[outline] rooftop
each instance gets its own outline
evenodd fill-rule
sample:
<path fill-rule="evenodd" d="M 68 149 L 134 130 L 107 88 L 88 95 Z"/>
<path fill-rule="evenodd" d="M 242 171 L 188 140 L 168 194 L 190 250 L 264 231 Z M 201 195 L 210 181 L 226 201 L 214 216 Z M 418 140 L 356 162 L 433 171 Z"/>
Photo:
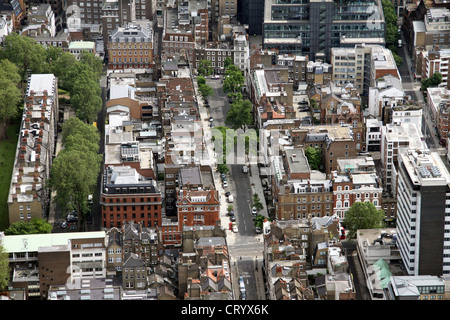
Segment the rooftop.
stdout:
<path fill-rule="evenodd" d="M 63 246 L 69 244 L 69 240 L 78 239 L 82 239 L 105 238 L 105 231 L 96 231 L 94 232 L 85 232 L 63 233 L 38 234 L 18 235 L 4 235 L 4 233 L 0 233 L 0 245 L 2 245 L 7 253 L 34 252 L 38 252 L 40 247 L 59 246 Z"/>

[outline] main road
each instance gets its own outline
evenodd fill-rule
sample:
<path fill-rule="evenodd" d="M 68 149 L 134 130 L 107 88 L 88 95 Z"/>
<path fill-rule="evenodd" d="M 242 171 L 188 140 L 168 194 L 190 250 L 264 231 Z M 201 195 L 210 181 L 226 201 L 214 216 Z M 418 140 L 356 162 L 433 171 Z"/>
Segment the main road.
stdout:
<path fill-rule="evenodd" d="M 243 164 L 228 164 L 230 170 L 227 175 L 228 187 L 224 188 L 220 185 L 221 193 L 230 192 L 234 197 L 234 203 L 229 203 L 223 202 L 224 206 L 232 205 L 235 213 L 238 230 L 237 234 L 227 230 L 227 240 L 232 268 L 234 291 L 236 299 L 240 298 L 238 280 L 241 275 L 244 279 L 247 295 L 247 299 L 256 300 L 264 299 L 265 295 L 264 291 L 265 287 L 261 270 L 263 245 L 262 240 L 262 235 L 256 234 L 253 219 L 251 214 L 253 189 L 261 183 L 255 179 L 260 179 L 257 172 L 250 173 L 244 173 L 242 169 Z M 226 93 L 223 91 L 221 79 L 207 79 L 206 83 L 213 88 L 214 94 L 209 99 L 210 107 L 205 109 L 201 98 L 198 98 L 201 111 L 201 115 L 206 109 L 207 118 L 203 121 L 208 121 L 208 117 L 212 117 L 215 126 L 226 126 L 225 122 L 227 113 L 230 108 Z M 227 228 L 230 221 L 228 217 L 222 216 L 222 225 Z M 259 268 L 255 268 L 258 264 Z"/>
<path fill-rule="evenodd" d="M 403 60 L 403 64 L 398 68 L 402 79 L 402 83 L 405 94 L 411 96 L 417 105 L 422 107 L 423 116 L 422 121 L 422 127 L 421 129 L 428 147 L 431 149 L 440 147 L 439 140 L 436 134 L 436 128 L 428 106 L 425 102 L 421 89 L 421 83 L 415 80 L 413 75 L 414 71 L 413 63 L 402 31 L 400 36 L 404 45 L 398 49 L 398 54 Z"/>

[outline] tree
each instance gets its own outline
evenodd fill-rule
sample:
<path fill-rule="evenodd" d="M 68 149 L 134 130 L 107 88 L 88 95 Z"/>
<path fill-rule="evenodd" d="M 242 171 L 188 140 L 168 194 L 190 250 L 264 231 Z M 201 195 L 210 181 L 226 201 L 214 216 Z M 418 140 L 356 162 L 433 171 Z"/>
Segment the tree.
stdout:
<path fill-rule="evenodd" d="M 96 154 L 89 152 L 82 151 L 82 146 L 74 149 L 63 149 L 54 160 L 49 181 L 49 185 L 56 193 L 56 202 L 63 211 L 67 211 L 76 210 L 79 218 L 78 223 L 80 224 L 82 218 L 86 214 L 89 207 L 88 200 L 88 196 L 94 192 L 100 170 L 102 155 Z"/>
<path fill-rule="evenodd" d="M 63 123 L 61 135 L 62 135 L 62 143 L 66 149 L 70 148 L 71 149 L 79 148 L 81 146 L 87 146 L 89 150 L 94 153 L 98 153 L 99 145 L 100 135 L 97 128 L 92 125 L 88 125 L 84 123 L 79 119 L 74 116 Z"/>
<path fill-rule="evenodd" d="M 35 73 L 41 73 L 45 71 L 47 66 L 43 61 L 46 61 L 46 55 L 45 48 L 30 37 L 20 35 L 14 32 L 12 32 L 4 38 L 3 48 L 0 52 L 0 59 L 7 59 L 12 62 L 18 67 L 21 80 L 26 81 L 28 72 Z"/>
<path fill-rule="evenodd" d="M 435 87 L 439 85 L 442 81 L 442 74 L 437 72 L 435 73 L 434 73 L 432 77 L 428 78 L 425 79 L 421 81 L 421 86 L 423 91 L 426 92 L 428 87 Z"/>
<path fill-rule="evenodd" d="M 90 78 L 82 78 L 78 77 L 75 81 L 71 90 L 71 97 L 70 101 L 73 108 L 77 117 L 86 122 L 90 123 L 94 122 L 97 118 L 98 114 L 102 107 L 103 101 L 101 97 L 101 89 L 99 85 L 99 82 L 94 79 Z"/>
<path fill-rule="evenodd" d="M 89 124 L 83 123 L 80 119 L 72 118 L 63 124 L 62 135 L 63 148 L 53 162 L 49 181 L 49 185 L 56 193 L 56 202 L 63 211 L 67 211 L 76 210 L 80 218 L 78 223 L 81 223 L 81 218 L 86 214 L 89 207 L 88 196 L 94 192 L 99 172 L 102 159 L 102 155 L 98 153 L 100 136 L 96 127 Z"/>
<path fill-rule="evenodd" d="M 9 284 L 10 280 L 10 271 L 8 253 L 7 253 L 2 245 L 0 245 L 0 289 L 6 289 Z"/>
<path fill-rule="evenodd" d="M 232 128 L 235 129 L 241 128 L 246 125 L 250 125 L 253 123 L 252 110 L 252 103 L 248 100 L 235 100 L 232 104 L 230 109 L 227 114 L 225 123 Z"/>
<path fill-rule="evenodd" d="M 203 85 L 199 85 L 199 89 L 201 96 L 205 99 L 214 95 L 214 92 L 212 87 L 206 84 L 201 84 Z"/>
<path fill-rule="evenodd" d="M 403 58 L 402 58 L 396 53 L 392 52 L 394 60 L 398 68 L 399 67 L 403 65 Z"/>
<path fill-rule="evenodd" d="M 5 230 L 5 235 L 14 235 L 35 234 L 42 234 L 51 233 L 52 229 L 52 225 L 45 220 L 40 218 L 34 217 L 29 222 L 19 221 L 12 224 L 9 228 Z"/>
<path fill-rule="evenodd" d="M 218 172 L 222 174 L 223 173 L 225 174 L 229 172 L 229 170 L 228 166 L 224 163 L 225 164 L 218 164 L 217 167 Z"/>
<path fill-rule="evenodd" d="M 58 78 L 58 83 L 60 88 L 64 89 L 70 92 L 71 86 L 73 81 L 77 74 L 76 69 L 74 72 L 70 72 L 70 70 L 74 70 L 76 64 L 80 63 L 71 52 L 63 52 L 56 60 L 52 60 L 50 67 L 50 71 Z"/>
<path fill-rule="evenodd" d="M 256 209 L 257 211 L 261 211 L 263 208 L 263 204 L 261 202 L 259 197 L 257 193 L 254 193 L 252 199 L 253 205 Z"/>
<path fill-rule="evenodd" d="M 198 76 L 197 78 L 197 82 L 198 86 L 204 85 L 206 84 L 206 80 L 204 76 Z"/>
<path fill-rule="evenodd" d="M 269 219 L 263 215 L 259 214 L 255 217 L 254 222 L 255 227 L 263 229 L 263 225 L 266 219 Z"/>
<path fill-rule="evenodd" d="M 8 121 L 17 116 L 18 114 L 18 106 L 22 99 L 21 93 L 18 87 L 18 83 L 20 82 L 20 76 L 18 72 L 18 67 L 10 61 L 5 59 L 0 61 L 0 120 L 1 124 L 0 131 L 0 139 L 6 139 L 7 137 L 6 128 Z"/>
<path fill-rule="evenodd" d="M 349 231 L 348 236 L 350 238 L 355 238 L 357 229 L 371 229 L 380 228 L 384 226 L 384 212 L 381 210 L 377 210 L 375 206 L 370 202 L 355 202 L 352 206 L 346 213 L 344 222 L 348 231 Z"/>
<path fill-rule="evenodd" d="M 92 53 L 87 51 L 82 51 L 79 57 L 80 57 L 80 62 L 90 67 L 93 72 L 96 81 L 100 80 L 103 69 L 103 62 L 101 58 L 97 57 Z"/>
<path fill-rule="evenodd" d="M 225 76 L 223 83 L 223 88 L 224 92 L 234 94 L 241 93 L 244 83 L 244 77 L 241 70 L 237 67 L 233 65 L 231 65 L 226 69 Z"/>
<path fill-rule="evenodd" d="M 305 156 L 307 157 L 309 165 L 312 170 L 319 170 L 322 160 L 322 150 L 319 148 L 307 147 L 305 150 Z"/>
<path fill-rule="evenodd" d="M 212 62 L 209 60 L 201 60 L 197 69 L 198 75 L 206 77 L 212 75 L 214 72 L 211 66 L 212 66 Z"/>
<path fill-rule="evenodd" d="M 226 71 L 230 65 L 233 65 L 233 59 L 232 61 L 231 57 L 227 57 L 224 61 L 224 67 Z"/>

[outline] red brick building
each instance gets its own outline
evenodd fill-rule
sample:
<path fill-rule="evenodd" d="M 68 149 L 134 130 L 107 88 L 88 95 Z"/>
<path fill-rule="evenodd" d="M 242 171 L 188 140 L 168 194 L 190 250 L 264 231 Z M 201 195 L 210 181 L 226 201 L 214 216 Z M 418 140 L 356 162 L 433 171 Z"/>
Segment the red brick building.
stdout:
<path fill-rule="evenodd" d="M 154 227 L 161 226 L 162 217 L 161 216 L 162 198 L 160 190 L 157 188 L 155 180 L 143 177 L 133 168 L 129 166 L 111 166 L 106 169 L 103 181 L 101 199 L 103 227 L 108 228 L 116 227 L 120 229 L 125 221 L 133 221 L 137 223 L 141 223 L 146 227 Z"/>
<path fill-rule="evenodd" d="M 192 190 L 180 190 L 177 202 L 177 210 L 179 229 L 182 230 L 182 226 L 215 226 L 220 224 L 220 204 L 218 191 L 213 189 L 213 190 L 198 191 Z"/>
<path fill-rule="evenodd" d="M 148 69 L 153 67 L 153 32 L 149 23 L 146 24 L 134 22 L 129 24 L 125 27 L 121 27 L 114 30 L 108 41 L 108 68 L 116 70 L 127 69 Z"/>

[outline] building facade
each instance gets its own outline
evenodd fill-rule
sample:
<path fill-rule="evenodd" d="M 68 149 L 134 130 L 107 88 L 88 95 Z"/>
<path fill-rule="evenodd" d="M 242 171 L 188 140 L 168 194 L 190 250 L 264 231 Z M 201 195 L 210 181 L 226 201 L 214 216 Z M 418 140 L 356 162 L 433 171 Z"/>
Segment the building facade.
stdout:
<path fill-rule="evenodd" d="M 114 30 L 109 37 L 108 48 L 108 68 L 113 70 L 134 69 L 147 69 L 152 68 L 154 63 L 153 56 L 153 30 L 149 22 L 137 21 L 131 22 L 124 27 L 120 27 Z"/>
<path fill-rule="evenodd" d="M 300 51 L 302 55 L 308 55 L 311 60 L 315 60 L 315 54 L 320 53 L 325 54 L 326 60 L 330 61 L 330 48 L 335 47 L 340 47 L 345 39 L 358 39 L 360 43 L 376 43 L 384 38 L 385 26 L 381 5 L 381 1 L 337 1 L 325 0 L 317 1 L 297 0 L 279 1 L 265 0 L 263 30 L 264 48 L 278 48 L 281 53 L 292 53 Z M 369 26 L 367 20 L 374 21 Z"/>
<path fill-rule="evenodd" d="M 59 115 L 58 92 L 58 79 L 52 74 L 33 74 L 30 78 L 26 92 L 24 109 L 17 147 L 11 182 L 7 201 L 10 224 L 20 221 L 29 222 L 33 217 L 42 218 L 48 214 L 50 195 L 46 184 L 49 178 L 55 149 L 56 127 Z"/>
<path fill-rule="evenodd" d="M 399 161 L 397 219 L 398 245 L 408 275 L 432 275 L 436 276 L 445 275 L 450 272 L 450 264 L 447 257 L 450 253 L 447 240 L 450 236 L 450 232 L 445 227 L 449 222 L 450 192 L 449 188 L 450 176 L 443 162 L 437 153 L 426 150 L 410 150 L 399 154 Z"/>
<path fill-rule="evenodd" d="M 110 166 L 105 171 L 100 203 L 102 207 L 102 219 L 104 228 L 110 228 L 114 227 L 121 228 L 125 221 L 129 221 L 142 222 L 145 227 L 151 227 L 160 226 L 162 217 L 161 211 L 162 203 L 161 194 L 154 180 L 150 178 L 145 178 L 137 173 L 136 169 L 126 166 Z"/>

